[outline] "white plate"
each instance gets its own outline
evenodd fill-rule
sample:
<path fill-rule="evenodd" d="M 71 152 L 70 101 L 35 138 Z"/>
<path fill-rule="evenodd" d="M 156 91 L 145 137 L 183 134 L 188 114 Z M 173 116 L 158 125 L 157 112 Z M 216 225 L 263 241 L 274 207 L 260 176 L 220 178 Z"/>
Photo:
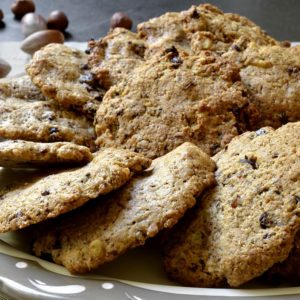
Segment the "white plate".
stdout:
<path fill-rule="evenodd" d="M 232 298 L 245 300 L 250 298 L 254 300 L 272 296 L 276 297 L 284 295 L 284 299 L 299 299 L 300 287 L 282 288 L 258 288 L 253 284 L 251 288 L 235 289 L 228 289 L 190 288 L 177 286 L 166 278 L 162 268 L 161 258 L 150 243 L 145 247 L 132 250 L 115 261 L 104 266 L 96 273 L 79 277 L 71 276 L 65 268 L 30 255 L 28 243 L 29 239 L 19 233 L 9 233 L 0 235 L 0 259 L 1 263 L 0 280 L 1 284 L 0 289 L 6 294 L 21 299 L 92 299 L 119 300 L 129 299 L 134 300 L 145 300 L 151 299 L 168 300 L 185 299 L 190 300 L 203 299 L 216 299 L 220 300 Z"/>

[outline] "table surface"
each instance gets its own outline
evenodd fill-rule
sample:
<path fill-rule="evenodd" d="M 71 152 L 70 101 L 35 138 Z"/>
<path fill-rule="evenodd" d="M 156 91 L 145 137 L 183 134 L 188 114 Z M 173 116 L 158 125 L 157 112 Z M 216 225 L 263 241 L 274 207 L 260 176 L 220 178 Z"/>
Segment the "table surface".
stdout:
<path fill-rule="evenodd" d="M 264 29 L 272 36 L 279 40 L 300 41 L 300 0 L 213 0 L 209 1 L 183 0 L 99 0 L 35 0 L 36 8 L 36 12 L 46 17 L 53 10 L 62 10 L 68 15 L 70 23 L 67 40 L 84 42 L 91 38 L 98 38 L 105 35 L 109 28 L 109 20 L 112 14 L 117 11 L 124 11 L 134 20 L 134 29 L 136 24 L 169 11 L 180 11 L 188 8 L 193 4 L 197 4 L 205 2 L 209 2 L 218 6 L 224 11 L 238 13 L 247 17 L 254 21 Z M 4 25 L 0 26 L 0 42 L 9 41 L 21 41 L 23 36 L 20 30 L 20 22 L 16 20 L 9 9 L 14 0 L 0 0 L 0 7 L 5 14 Z"/>

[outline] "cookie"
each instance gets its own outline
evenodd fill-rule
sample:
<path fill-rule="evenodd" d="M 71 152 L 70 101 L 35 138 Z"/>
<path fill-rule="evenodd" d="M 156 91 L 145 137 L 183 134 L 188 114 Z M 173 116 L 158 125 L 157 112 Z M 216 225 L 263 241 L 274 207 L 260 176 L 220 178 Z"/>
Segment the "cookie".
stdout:
<path fill-rule="evenodd" d="M 73 165 L 84 164 L 88 162 L 93 158 L 89 148 L 66 142 L 46 143 L 37 143 L 28 141 L 16 140 L 8 140 L 6 141 L 0 142 L 0 167 L 21 168 L 61 165 Z"/>
<path fill-rule="evenodd" d="M 197 54 L 203 50 L 208 50 L 222 52 L 226 52 L 238 38 L 242 36 L 247 37 L 249 40 L 254 41 L 259 45 L 274 45 L 279 43 L 269 36 L 259 27 L 251 21 L 244 17 L 236 14 L 228 13 L 224 13 L 215 6 L 208 4 L 202 4 L 198 6 L 192 6 L 189 10 L 180 12 L 169 12 L 159 17 L 151 19 L 138 25 L 138 35 L 145 40 L 148 45 L 146 56 L 149 57 L 155 53 L 160 51 L 162 46 L 175 46 L 179 52 L 185 52 L 191 54 Z"/>
<path fill-rule="evenodd" d="M 145 158 L 141 155 L 124 150 L 112 149 L 105 149 L 94 154 L 93 160 L 83 167 L 61 171 L 55 174 L 40 178 L 17 187 L 1 195 L 0 204 L 0 232 L 20 229 L 67 212 L 80 206 L 92 199 L 118 188 L 131 178 L 133 173 L 142 171 L 150 165 L 150 160 Z"/>
<path fill-rule="evenodd" d="M 169 276 L 184 285 L 207 287 L 213 287 L 222 286 L 226 281 L 231 287 L 236 287 L 260 275 L 277 263 L 286 259 L 293 245 L 295 236 L 300 226 L 299 202 L 300 192 L 300 155 L 298 141 L 300 137 L 300 122 L 288 124 L 276 130 L 269 128 L 263 128 L 255 132 L 248 132 L 236 138 L 222 151 L 214 157 L 217 167 L 216 175 L 217 185 L 208 191 L 199 200 L 199 205 L 168 237 L 164 251 L 164 260 L 165 268 Z"/>
<path fill-rule="evenodd" d="M 34 101 L 41 101 L 45 100 L 45 98 L 41 92 L 32 82 L 29 76 L 25 75 L 23 76 L 12 78 L 5 78 L 0 80 L 0 98 L 15 97 L 13 98 L 24 99 Z"/>
<path fill-rule="evenodd" d="M 97 85 L 88 69 L 87 61 L 87 57 L 85 53 L 79 50 L 71 48 L 65 45 L 59 44 L 50 44 L 35 53 L 32 59 L 27 66 L 26 70 L 35 85 L 39 88 L 46 97 L 56 100 L 61 105 L 68 108 L 72 108 L 84 113 L 92 119 L 98 107 L 104 93 Z"/>
<path fill-rule="evenodd" d="M 73 112 L 59 107 L 52 100 L 36 101 L 25 99 L 11 98 L 13 97 L 4 98 L 0 96 L 0 137 L 11 139 L 19 139 L 38 142 L 47 142 L 66 141 L 94 148 L 94 141 L 95 135 L 93 125 L 88 119 Z"/>
<path fill-rule="evenodd" d="M 242 81 L 248 89 L 251 100 L 257 107 L 260 113 L 260 120 L 251 125 L 253 130 L 257 129 L 264 126 L 271 126 L 277 128 L 288 122 L 294 122 L 300 120 L 300 86 L 299 82 L 300 76 L 300 46 L 288 48 L 277 46 L 262 46 L 260 47 L 253 43 L 247 44 L 246 42 L 245 49 L 239 46 L 239 50 L 232 50 L 224 55 L 235 63 L 241 68 L 240 75 Z"/>
<path fill-rule="evenodd" d="M 51 223 L 39 231 L 39 236 L 34 243 L 34 252 L 39 256 L 43 254 L 51 255 L 55 262 L 64 265 L 71 273 L 84 273 L 114 259 L 130 248 L 136 247 L 144 244 L 147 239 L 154 236 L 162 229 L 172 227 L 185 212 L 189 208 L 195 204 L 197 196 L 207 187 L 215 183 L 213 173 L 215 166 L 213 161 L 197 147 L 189 143 L 185 143 L 168 154 L 153 161 L 151 167 L 141 175 L 135 177 L 122 188 L 108 195 L 104 198 L 93 201 L 56 221 L 53 227 Z"/>
<path fill-rule="evenodd" d="M 225 14 L 216 7 L 208 4 L 202 4 L 198 6 L 192 6 L 189 10 L 180 12 L 170 12 L 163 15 L 140 24 L 137 26 L 138 30 L 137 34 L 122 28 L 117 28 L 113 30 L 105 37 L 97 41 L 91 40 L 89 44 L 90 55 L 89 56 L 89 66 L 93 74 L 102 88 L 107 89 L 116 84 L 121 80 L 127 79 L 137 66 L 138 67 L 146 60 L 150 59 L 155 55 L 161 55 L 166 49 L 175 46 L 178 52 L 182 54 L 196 55 L 205 50 L 220 52 L 225 52 L 232 47 L 233 43 L 242 36 L 254 41 L 259 45 L 275 45 L 279 43 L 268 35 L 255 24 L 246 18 L 235 14 Z"/>
<path fill-rule="evenodd" d="M 232 138 L 245 130 L 247 119 L 255 117 L 255 110 L 244 94 L 245 90 L 239 79 L 239 70 L 222 58 L 210 52 L 205 52 L 198 56 L 179 56 L 177 49 L 174 47 L 165 49 L 165 54 L 159 59 L 149 60 L 130 74 L 129 78 L 110 88 L 97 112 L 95 119 L 95 128 L 97 136 L 96 143 L 101 147 L 120 147 L 145 154 L 149 159 L 161 156 L 175 148 L 184 142 L 193 142 L 210 155 L 215 153 L 224 147 Z"/>
<path fill-rule="evenodd" d="M 128 78 L 137 66 L 142 65 L 144 54 L 146 47 L 145 42 L 137 36 L 137 34 L 123 28 L 116 28 L 106 36 L 98 41 L 92 40 L 89 43 L 90 54 L 89 57 L 89 65 L 92 73 L 98 81 L 102 88 L 107 89 L 116 84 L 121 80 Z"/>

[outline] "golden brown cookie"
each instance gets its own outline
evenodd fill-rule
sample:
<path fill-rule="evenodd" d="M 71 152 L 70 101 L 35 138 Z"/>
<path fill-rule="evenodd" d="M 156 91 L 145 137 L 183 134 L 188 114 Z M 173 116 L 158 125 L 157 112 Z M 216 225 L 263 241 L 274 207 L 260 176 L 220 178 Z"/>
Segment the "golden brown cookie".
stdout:
<path fill-rule="evenodd" d="M 120 82 L 120 80 L 128 78 L 137 66 L 142 65 L 144 54 L 146 47 L 145 42 L 137 36 L 137 34 L 123 28 L 116 28 L 106 36 L 98 41 L 92 40 L 89 43 L 90 52 L 89 59 L 89 65 L 92 73 L 104 89 L 108 89 L 112 86 Z"/>
<path fill-rule="evenodd" d="M 65 213 L 82 205 L 88 201 L 102 195 L 106 194 L 119 187 L 129 180 L 134 173 L 139 172 L 146 168 L 150 165 L 150 160 L 145 158 L 141 155 L 124 150 L 114 149 L 105 149 L 94 154 L 93 160 L 83 167 L 60 171 L 60 172 L 40 178 L 16 187 L 5 193 L 2 193 L 0 200 L 0 232 L 20 229 L 56 216 Z"/>
<path fill-rule="evenodd" d="M 145 40 L 148 45 L 146 56 L 151 56 L 155 53 L 161 51 L 161 47 L 170 46 L 175 46 L 179 52 L 184 52 L 192 54 L 197 54 L 203 50 L 208 50 L 222 52 L 226 51 L 231 47 L 234 42 L 242 36 L 252 41 L 254 41 L 259 45 L 274 45 L 279 43 L 269 36 L 259 27 L 247 18 L 236 14 L 228 13 L 224 13 L 215 6 L 208 4 L 202 4 L 198 6 L 193 6 L 186 11 L 178 12 L 169 12 L 159 17 L 151 19 L 138 25 L 138 35 Z"/>
<path fill-rule="evenodd" d="M 256 132 L 248 132 L 236 138 L 222 151 L 214 157 L 217 165 L 216 177 L 217 186 L 207 191 L 200 201 L 198 206 L 173 233 L 168 236 L 164 251 L 166 271 L 170 277 L 184 285 L 207 287 L 221 286 L 227 281 L 230 286 L 236 287 L 260 275 L 277 263 L 287 258 L 293 245 L 295 235 L 300 227 L 299 201 L 300 193 L 300 150 L 299 146 L 300 130 L 300 122 L 288 124 L 276 130 L 269 128 L 263 128 Z"/>
<path fill-rule="evenodd" d="M 97 137 L 96 143 L 101 147 L 120 147 L 142 153 L 151 158 L 161 156 L 187 141 L 197 145 L 208 154 L 214 154 L 224 147 L 232 138 L 245 130 L 248 118 L 254 118 L 253 107 L 245 96 L 245 90 L 239 79 L 239 70 L 227 61 L 209 52 L 205 52 L 198 56 L 180 56 L 176 48 L 166 48 L 164 55 L 159 60 L 155 58 L 146 62 L 132 73 L 128 79 L 112 87 L 106 94 L 95 118 L 95 126 Z"/>
<path fill-rule="evenodd" d="M 39 229 L 39 236 L 34 244 L 34 251 L 36 255 L 50 254 L 55 262 L 64 265 L 71 273 L 81 273 L 89 271 L 98 267 L 104 263 L 113 260 L 130 248 L 136 247 L 144 244 L 147 239 L 154 236 L 162 229 L 172 227 L 185 212 L 189 208 L 194 205 L 196 201 L 195 197 L 199 195 L 205 188 L 214 184 L 214 177 L 213 173 L 215 165 L 211 159 L 197 147 L 189 143 L 185 143 L 168 154 L 153 161 L 151 167 L 142 174 L 133 178 L 130 182 L 120 189 L 104 197 L 91 202 L 77 210 L 55 221 L 55 226 L 50 223 L 43 228 Z"/>
<path fill-rule="evenodd" d="M 150 59 L 155 55 L 161 55 L 166 49 L 175 46 L 177 50 L 180 54 L 198 55 L 202 50 L 207 50 L 219 52 L 224 52 L 231 48 L 234 42 L 241 37 L 246 38 L 251 41 L 255 41 L 259 45 L 274 45 L 279 43 L 268 35 L 260 28 L 255 24 L 246 18 L 235 14 L 224 13 L 216 7 L 209 4 L 202 4 L 198 6 L 193 6 L 188 10 L 180 12 L 169 12 L 159 17 L 151 19 L 138 25 L 138 34 L 134 33 L 123 28 L 117 28 L 113 30 L 106 36 L 98 41 L 91 40 L 89 46 L 91 53 L 89 56 L 89 65 L 93 74 L 104 89 L 107 89 L 121 80 L 126 80 L 132 72 L 146 60 Z"/>
<path fill-rule="evenodd" d="M 28 141 L 16 140 L 9 140 L 0 142 L 0 167 L 21 168 L 64 165 L 78 165 L 87 163 L 93 158 L 89 148 L 71 143 L 65 142 L 43 143 L 37 143 Z"/>
<path fill-rule="evenodd" d="M 260 113 L 260 120 L 251 125 L 254 130 L 264 126 L 271 126 L 277 128 L 288 122 L 294 122 L 300 120 L 300 46 L 288 48 L 277 46 L 262 46 L 260 47 L 253 43 L 249 43 L 243 46 L 246 48 L 239 46 L 238 50 L 233 49 L 224 55 L 235 63 L 241 68 L 240 75 L 242 81 L 248 89 L 251 100 L 257 107 Z"/>
<path fill-rule="evenodd" d="M 35 53 L 32 59 L 27 66 L 26 70 L 35 85 L 40 88 L 43 94 L 47 97 L 55 100 L 61 105 L 68 108 L 70 107 L 84 113 L 84 114 L 93 119 L 94 114 L 98 107 L 104 93 L 93 79 L 93 77 L 88 69 L 87 60 L 87 55 L 83 52 L 79 50 L 71 48 L 65 45 L 59 44 L 50 44 Z"/>
<path fill-rule="evenodd" d="M 25 75 L 23 76 L 12 78 L 5 78 L 0 80 L 0 98 L 15 97 L 13 98 L 24 99 L 34 101 L 41 101 L 46 100 L 44 96 L 41 92 L 32 82 L 29 76 Z"/>
<path fill-rule="evenodd" d="M 36 101 L 32 101 L 32 99 L 4 98 L 0 95 L 0 137 L 11 139 L 19 139 L 40 142 L 47 142 L 66 141 L 87 146 L 93 148 L 94 146 L 94 138 L 95 136 L 92 122 L 85 117 L 57 106 L 52 100 Z"/>

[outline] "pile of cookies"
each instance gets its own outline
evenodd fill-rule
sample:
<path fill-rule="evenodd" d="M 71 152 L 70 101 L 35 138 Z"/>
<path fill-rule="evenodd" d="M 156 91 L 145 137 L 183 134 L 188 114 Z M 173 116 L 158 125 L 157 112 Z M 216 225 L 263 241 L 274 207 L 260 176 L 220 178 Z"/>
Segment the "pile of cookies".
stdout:
<path fill-rule="evenodd" d="M 116 258 L 127 250 L 144 244 L 146 240 L 162 232 L 159 238 L 166 271 L 169 277 L 183 285 L 204 287 L 239 286 L 259 276 L 300 280 L 298 267 L 300 216 L 300 110 L 300 47 L 292 47 L 286 42 L 278 42 L 249 20 L 238 15 L 223 12 L 210 4 L 203 4 L 178 13 L 168 13 L 138 25 L 136 33 L 123 28 L 114 28 L 103 39 L 89 41 L 87 53 L 59 44 L 51 44 L 36 52 L 26 67 L 26 76 L 2 80 L 0 84 L 0 137 L 7 139 L 0 144 L 0 166 L 12 168 L 40 168 L 41 172 L 16 185 L 1 190 L 0 213 L 0 233 L 31 226 L 34 252 L 37 256 L 47 256 L 73 273 L 88 272 Z"/>

